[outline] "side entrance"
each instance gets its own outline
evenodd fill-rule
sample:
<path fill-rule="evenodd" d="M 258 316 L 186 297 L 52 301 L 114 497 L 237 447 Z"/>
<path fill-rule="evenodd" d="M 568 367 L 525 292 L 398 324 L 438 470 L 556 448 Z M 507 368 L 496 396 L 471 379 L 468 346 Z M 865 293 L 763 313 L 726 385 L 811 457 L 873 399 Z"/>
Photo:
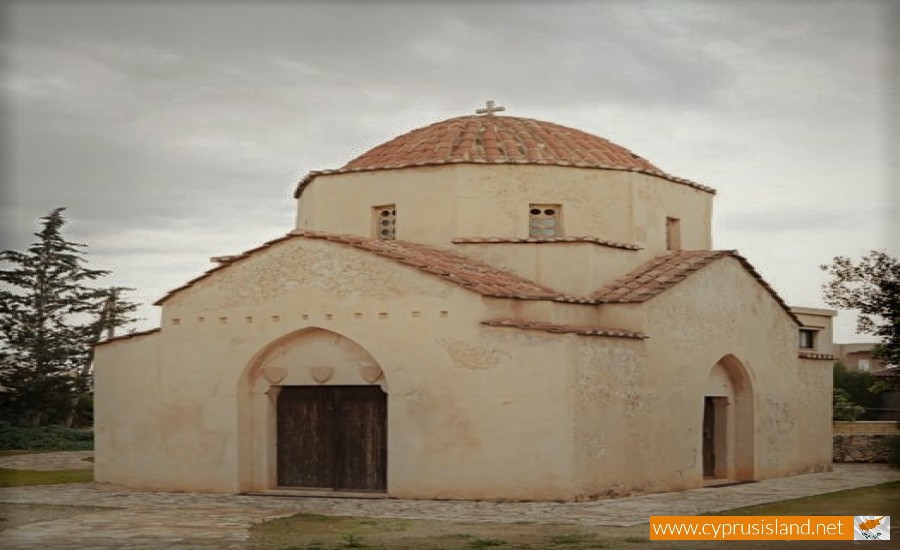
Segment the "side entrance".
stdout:
<path fill-rule="evenodd" d="M 326 489 L 341 491 L 385 491 L 387 464 L 387 396 L 378 385 L 364 386 L 283 386 L 277 398 L 277 482 L 279 487 Z"/>

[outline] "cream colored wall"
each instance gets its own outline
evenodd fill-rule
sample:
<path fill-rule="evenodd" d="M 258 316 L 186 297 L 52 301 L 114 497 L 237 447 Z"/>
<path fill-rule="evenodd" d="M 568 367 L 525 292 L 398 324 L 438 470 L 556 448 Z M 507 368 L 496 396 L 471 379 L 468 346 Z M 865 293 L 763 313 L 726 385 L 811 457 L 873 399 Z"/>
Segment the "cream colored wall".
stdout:
<path fill-rule="evenodd" d="M 327 329 L 359 344 L 384 369 L 389 408 L 388 491 L 391 496 L 414 498 L 570 498 L 573 493 L 573 429 L 569 395 L 573 388 L 565 367 L 566 347 L 559 336 L 484 327 L 478 323 L 491 313 L 480 296 L 396 263 L 344 246 L 322 241 L 296 239 L 280 243 L 220 271 L 165 301 L 161 334 L 146 340 L 127 340 L 101 347 L 98 357 L 98 413 L 105 436 L 99 436 L 98 459 L 102 480 L 148 489 L 229 492 L 270 488 L 272 479 L 271 404 L 252 372 L 273 345 L 288 345 L 297 333 L 313 326 Z M 309 369 L 335 360 L 313 345 L 280 366 L 293 369 L 285 380 L 313 383 Z M 328 384 L 360 379 L 358 365 L 346 364 Z M 139 433 L 142 443 L 124 442 L 121 433 Z M 146 351 L 151 342 L 159 347 L 158 362 Z M 121 413 L 133 403 L 135 415 Z M 108 462 L 130 465 L 124 468 L 109 467 Z M 158 385 L 145 379 L 152 372 Z"/>
<path fill-rule="evenodd" d="M 580 297 L 588 296 L 604 284 L 632 270 L 648 259 L 642 252 L 608 247 L 590 243 L 496 244 L 460 244 L 457 250 L 471 257 L 502 269 L 510 271 L 558 291 Z"/>
<path fill-rule="evenodd" d="M 732 355 L 744 365 L 753 388 L 754 478 L 767 478 L 829 468 L 831 453 L 830 397 L 831 365 L 798 360 L 796 324 L 735 259 L 724 259 L 711 264 L 668 291 L 644 303 L 644 328 L 649 337 L 642 346 L 621 343 L 615 348 L 586 349 L 580 369 L 596 372 L 595 379 L 617 381 L 601 397 L 582 392 L 578 407 L 579 475 L 587 492 L 669 490 L 702 484 L 701 435 L 704 393 L 715 380 L 714 368 L 721 359 Z M 742 434 L 738 432 L 732 449 L 738 448 Z M 605 455 L 597 449 L 620 450 Z"/>
<path fill-rule="evenodd" d="M 712 195 L 687 186 L 635 172 L 551 166 L 513 165 L 468 165 L 464 164 L 317 176 L 298 199 L 297 228 L 373 237 L 372 207 L 394 203 L 397 208 L 397 239 L 447 247 L 457 237 L 485 237 L 528 238 L 528 204 L 561 204 L 563 235 L 584 236 L 638 245 L 642 251 L 623 250 L 584 243 L 523 244 L 459 244 L 457 251 L 516 273 L 562 292 L 585 295 L 666 250 L 666 217 L 680 218 L 682 249 L 710 249 Z"/>
<path fill-rule="evenodd" d="M 652 443 L 647 436 L 661 420 L 654 398 L 654 388 L 645 386 L 649 382 L 644 341 L 595 337 L 583 337 L 575 342 L 577 346 L 573 354 L 575 373 L 576 474 L 579 486 L 579 498 L 589 499 L 606 496 L 622 496 L 646 479 L 657 477 L 659 473 L 644 471 L 645 464 L 649 459 L 643 455 Z M 661 418 L 668 418 L 669 414 L 665 413 Z"/>
<path fill-rule="evenodd" d="M 374 237 L 372 214 L 373 207 L 390 204 L 397 206 L 397 221 L 396 230 L 398 239 L 431 244 L 448 244 L 453 236 L 447 233 L 456 228 L 457 181 L 460 175 L 458 167 L 424 167 L 413 169 L 365 172 L 320 176 L 311 182 L 297 201 L 297 229 L 302 229 Z"/>
<path fill-rule="evenodd" d="M 96 347 L 94 365 L 94 428 L 95 446 L 94 479 L 99 482 L 116 482 L 143 488 L 143 477 L 147 472 L 152 478 L 159 469 L 158 460 L 159 442 L 167 436 L 160 431 L 165 428 L 167 411 L 158 411 L 157 398 L 165 382 L 158 369 L 159 333 L 152 333 L 138 337 L 116 341 Z M 152 416 L 148 416 L 148 411 L 157 412 Z"/>
<path fill-rule="evenodd" d="M 833 341 L 833 320 L 837 313 L 833 310 L 792 306 L 791 310 L 799 319 L 804 327 L 820 329 L 816 330 L 815 345 L 815 352 L 826 354 L 831 354 L 835 353 Z"/>
<path fill-rule="evenodd" d="M 457 195 L 458 221 L 453 237 L 488 237 L 493 236 L 527 238 L 529 229 L 529 204 L 562 204 L 561 219 L 564 236 L 592 236 L 608 240 L 630 243 L 634 242 L 630 188 L 635 180 L 645 176 L 636 173 L 552 166 L 502 165 L 496 166 L 462 165 L 454 168 L 459 171 Z"/>
<path fill-rule="evenodd" d="M 711 229 L 713 196 L 708 193 L 686 186 L 643 175 L 634 180 L 633 193 L 635 242 L 643 247 L 650 258 L 667 250 L 666 231 L 666 219 L 670 217 L 680 219 L 680 232 L 681 250 L 708 250 L 713 248 Z"/>

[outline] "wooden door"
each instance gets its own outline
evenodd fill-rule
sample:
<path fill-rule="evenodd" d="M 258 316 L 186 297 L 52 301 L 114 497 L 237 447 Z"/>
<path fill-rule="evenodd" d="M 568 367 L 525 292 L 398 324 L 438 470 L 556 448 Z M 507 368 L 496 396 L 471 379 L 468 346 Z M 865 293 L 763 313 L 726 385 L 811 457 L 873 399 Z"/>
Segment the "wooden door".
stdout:
<path fill-rule="evenodd" d="M 278 396 L 277 413 L 277 451 L 278 485 L 288 487 L 327 488 L 337 490 L 370 491 L 384 491 L 386 487 L 387 437 L 387 409 L 386 394 L 377 386 L 319 386 L 309 387 L 289 386 L 283 388 Z"/>
<path fill-rule="evenodd" d="M 704 409 L 702 433 L 702 448 L 703 476 L 707 478 L 715 477 L 715 402 L 713 397 L 704 397 Z"/>

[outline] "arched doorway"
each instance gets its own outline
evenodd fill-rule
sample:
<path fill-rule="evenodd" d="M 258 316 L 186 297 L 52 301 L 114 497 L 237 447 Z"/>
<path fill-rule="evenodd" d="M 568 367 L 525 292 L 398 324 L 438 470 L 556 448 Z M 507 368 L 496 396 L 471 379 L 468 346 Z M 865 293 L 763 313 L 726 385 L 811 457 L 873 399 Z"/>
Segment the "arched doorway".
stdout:
<path fill-rule="evenodd" d="M 709 372 L 703 392 L 701 436 L 702 475 L 705 480 L 753 480 L 755 475 L 755 441 L 753 388 L 749 373 L 740 361 L 732 355 L 727 355 L 718 361 Z"/>
<path fill-rule="evenodd" d="M 343 335 L 320 328 L 310 328 L 286 335 L 265 346 L 251 362 L 244 377 L 247 400 L 241 407 L 243 432 L 241 458 L 242 486 L 245 491 L 277 489 L 302 489 L 351 492 L 368 491 L 384 492 L 387 488 L 388 432 L 388 401 L 384 374 L 377 362 L 363 347 Z"/>

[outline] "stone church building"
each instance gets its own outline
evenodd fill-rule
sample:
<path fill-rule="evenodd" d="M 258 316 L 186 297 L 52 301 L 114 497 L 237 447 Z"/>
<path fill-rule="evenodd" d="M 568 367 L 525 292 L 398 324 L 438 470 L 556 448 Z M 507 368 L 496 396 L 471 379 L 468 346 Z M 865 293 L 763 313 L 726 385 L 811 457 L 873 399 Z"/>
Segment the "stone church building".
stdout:
<path fill-rule="evenodd" d="M 831 461 L 831 312 L 809 309 L 793 312 L 741 254 L 711 248 L 712 188 L 665 173 L 647 160 L 603 138 L 549 122 L 499 115 L 491 102 L 481 115 L 452 118 L 411 131 L 377 146 L 338 169 L 309 172 L 296 186 L 297 225 L 287 234 L 246 252 L 215 258 L 216 267 L 160 298 L 161 328 L 108 340 L 96 349 L 96 479 L 142 489 L 209 492 L 378 493 L 394 498 L 572 500 L 633 492 L 670 491 L 730 480 L 755 480 L 828 469 Z M 815 347 L 797 342 L 802 330 L 818 338 Z"/>

